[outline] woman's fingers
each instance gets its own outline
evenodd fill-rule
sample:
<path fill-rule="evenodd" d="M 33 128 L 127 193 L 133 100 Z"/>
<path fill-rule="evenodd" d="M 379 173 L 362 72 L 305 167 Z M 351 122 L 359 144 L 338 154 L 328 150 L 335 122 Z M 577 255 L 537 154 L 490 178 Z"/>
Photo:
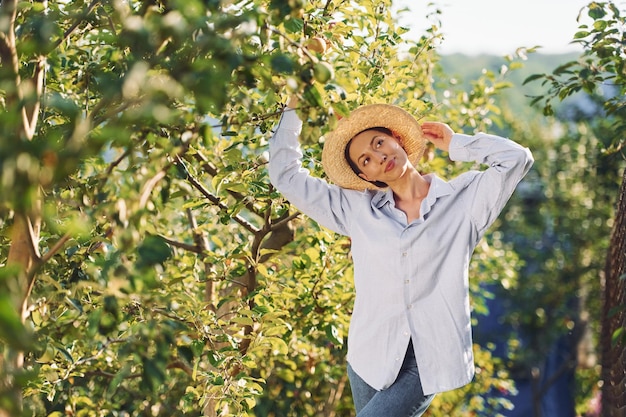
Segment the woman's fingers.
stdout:
<path fill-rule="evenodd" d="M 423 122 L 421 126 L 422 127 L 422 131 L 426 139 L 431 141 L 437 148 L 448 151 L 449 143 L 454 132 L 447 124 L 439 122 Z"/>

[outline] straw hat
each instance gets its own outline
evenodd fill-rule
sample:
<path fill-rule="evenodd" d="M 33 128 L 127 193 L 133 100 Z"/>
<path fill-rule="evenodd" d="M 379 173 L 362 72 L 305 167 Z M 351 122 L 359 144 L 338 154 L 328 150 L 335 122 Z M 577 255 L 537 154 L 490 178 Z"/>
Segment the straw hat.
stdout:
<path fill-rule="evenodd" d="M 345 149 L 349 141 L 356 135 L 365 130 L 376 127 L 383 127 L 392 131 L 394 135 L 400 139 L 402 145 L 408 156 L 409 161 L 415 166 L 423 155 L 426 143 L 421 127 L 417 121 L 411 114 L 397 106 L 386 104 L 372 104 L 359 107 L 347 117 L 341 119 L 333 131 L 326 134 L 322 154 L 322 165 L 327 176 L 335 183 L 344 188 L 359 190 L 370 189 L 381 189 L 373 184 L 360 178 L 352 169 L 345 158 Z"/>

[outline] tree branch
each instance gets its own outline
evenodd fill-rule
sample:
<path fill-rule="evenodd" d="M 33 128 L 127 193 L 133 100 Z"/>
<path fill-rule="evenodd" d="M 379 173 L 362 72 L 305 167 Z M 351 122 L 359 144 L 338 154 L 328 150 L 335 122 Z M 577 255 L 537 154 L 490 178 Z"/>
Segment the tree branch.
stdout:
<path fill-rule="evenodd" d="M 0 18 L 2 21 L 9 22 L 9 24 L 6 32 L 0 32 L 0 60 L 3 66 L 6 65 L 10 65 L 13 72 L 17 76 L 19 67 L 15 47 L 15 24 L 17 9 L 17 0 L 4 0 L 0 2 Z"/>
<path fill-rule="evenodd" d="M 72 33 L 86 18 L 93 10 L 98 3 L 100 3 L 100 0 L 93 0 L 82 13 L 78 15 L 76 19 L 72 25 L 65 31 L 62 37 L 57 40 L 51 47 L 50 49 L 53 50 L 59 47 Z"/>
<path fill-rule="evenodd" d="M 207 172 L 210 176 L 217 176 L 217 169 L 208 161 L 206 157 L 199 152 L 197 152 L 193 155 L 195 159 L 201 162 L 203 170 Z M 252 202 L 246 202 L 244 205 L 248 211 L 255 214 L 260 217 L 262 217 L 262 215 Z M 226 192 L 238 201 L 245 201 L 246 199 L 244 195 L 240 193 L 230 190 Z"/>
<path fill-rule="evenodd" d="M 272 231 L 274 231 L 283 227 L 288 223 L 293 220 L 299 217 L 301 213 L 301 212 L 297 211 L 296 212 L 290 215 L 283 219 L 281 219 L 275 223 L 272 223 L 270 229 Z"/>
<path fill-rule="evenodd" d="M 159 235 L 162 239 L 166 241 L 169 245 L 182 249 L 195 253 L 200 254 L 204 251 L 204 250 L 196 245 L 192 245 L 185 243 L 176 241 L 168 238 L 162 235 Z"/>
<path fill-rule="evenodd" d="M 114 100 L 104 98 L 97 103 L 93 108 L 87 117 L 87 119 L 91 119 L 94 126 L 97 126 L 116 115 L 122 114 L 125 111 L 131 107 L 142 102 L 142 97 L 133 100 L 127 99 L 116 107 L 113 106 Z M 97 115 L 101 110 L 106 108 L 108 110 L 100 116 Z"/>
<path fill-rule="evenodd" d="M 163 179 L 167 174 L 167 169 L 171 166 L 171 162 L 163 168 L 154 176 L 145 183 L 140 196 L 139 203 L 139 207 L 143 209 L 146 205 L 152 191 L 159 181 Z"/>
<path fill-rule="evenodd" d="M 25 105 L 22 109 L 22 114 L 26 136 L 31 139 L 35 133 L 39 116 L 39 112 L 41 107 L 41 97 L 43 96 L 45 73 L 45 57 L 40 56 L 37 61 L 33 75 L 32 81 L 35 87 L 35 93 L 34 97 L 27 99 L 26 103 L 30 103 L 30 105 Z"/>
<path fill-rule="evenodd" d="M 66 242 L 71 238 L 71 234 L 65 234 L 54 244 L 52 248 L 45 253 L 40 259 L 41 264 L 45 263 L 51 259 L 57 252 L 61 250 Z"/>
<path fill-rule="evenodd" d="M 211 202 L 215 205 L 220 209 L 226 211 L 228 210 L 228 206 L 222 203 L 220 198 L 211 193 L 209 190 L 188 172 L 186 169 L 186 179 Z M 251 233 L 255 234 L 258 232 L 258 228 L 257 228 L 242 217 L 237 215 L 231 217 L 238 223 Z M 184 167 L 184 162 L 178 155 L 176 158 L 178 163 L 182 164 Z"/>
<path fill-rule="evenodd" d="M 104 174 L 99 181 L 99 187 L 104 187 L 106 181 L 110 178 L 113 171 L 118 165 L 132 153 L 130 146 L 115 160 L 109 164 Z"/>
<path fill-rule="evenodd" d="M 251 123 L 259 122 L 279 116 L 283 113 L 282 106 L 279 110 L 275 111 L 265 114 L 252 116 L 246 119 L 239 121 L 236 123 L 228 123 L 228 126 L 242 126 Z M 216 124 L 210 126 L 215 129 L 220 128 L 224 126 L 224 124 Z M 311 106 L 300 106 L 300 108 L 305 109 Z"/>
<path fill-rule="evenodd" d="M 198 225 L 195 217 L 192 210 L 188 207 L 186 210 L 187 217 L 191 226 L 195 244 L 201 252 L 207 251 L 209 247 L 208 241 L 205 235 L 198 231 Z"/>
<path fill-rule="evenodd" d="M 317 57 L 311 54 L 308 49 L 301 44 L 293 40 L 287 35 L 276 28 L 266 24 L 266 29 L 278 35 L 287 41 L 290 45 L 294 46 L 300 50 L 311 62 L 316 63 L 319 61 Z"/>
<path fill-rule="evenodd" d="M 34 227 L 32 221 L 30 217 L 25 215 L 26 225 L 26 230 L 29 242 L 29 249 L 33 257 L 35 264 L 41 262 L 41 257 L 40 252 L 38 248 L 38 242 L 39 240 L 37 236 L 39 234 L 35 232 Z"/>

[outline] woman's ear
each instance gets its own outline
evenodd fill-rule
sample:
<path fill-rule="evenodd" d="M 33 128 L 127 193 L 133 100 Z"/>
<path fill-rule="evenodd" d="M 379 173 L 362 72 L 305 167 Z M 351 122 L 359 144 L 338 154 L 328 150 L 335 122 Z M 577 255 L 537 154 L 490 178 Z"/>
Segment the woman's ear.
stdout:
<path fill-rule="evenodd" d="M 367 175 L 361 172 L 358 175 L 360 178 L 364 180 L 369 182 L 370 180 L 367 176 Z"/>

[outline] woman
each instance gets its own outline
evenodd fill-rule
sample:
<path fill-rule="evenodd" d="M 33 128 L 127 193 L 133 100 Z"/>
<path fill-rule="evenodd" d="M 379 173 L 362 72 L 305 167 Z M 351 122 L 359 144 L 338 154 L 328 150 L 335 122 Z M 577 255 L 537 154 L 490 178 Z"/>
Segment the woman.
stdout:
<path fill-rule="evenodd" d="M 421 416 L 430 404 L 435 393 L 455 389 L 470 382 L 474 374 L 468 286 L 468 268 L 473 250 L 487 229 L 495 220 L 534 161 L 529 150 L 507 139 L 482 133 L 473 136 L 455 133 L 447 124 L 436 122 L 418 123 L 412 115 L 396 106 L 381 104 L 363 106 L 339 121 L 335 130 L 325 137 L 321 163 L 327 176 L 334 184 L 311 176 L 301 165 L 301 153 L 298 140 L 302 125 L 291 103 L 285 110 L 270 144 L 270 178 L 275 187 L 296 207 L 323 226 L 351 238 L 356 296 L 348 337 L 348 373 L 357 416 Z M 484 171 L 469 171 L 448 182 L 432 174 L 422 175 L 415 167 L 424 152 L 426 140 L 447 153 L 453 161 L 473 161 L 489 165 Z"/>

